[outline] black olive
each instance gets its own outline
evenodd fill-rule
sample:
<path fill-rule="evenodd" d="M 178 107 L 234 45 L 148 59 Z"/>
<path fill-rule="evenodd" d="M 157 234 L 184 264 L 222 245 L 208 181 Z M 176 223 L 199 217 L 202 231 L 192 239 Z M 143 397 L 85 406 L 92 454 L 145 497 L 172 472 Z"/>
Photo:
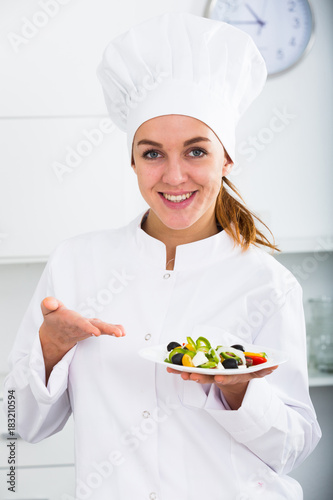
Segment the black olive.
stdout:
<path fill-rule="evenodd" d="M 237 349 L 241 351 L 245 352 L 245 350 L 243 346 L 238 344 L 233 345 L 231 347 L 235 349 Z"/>
<path fill-rule="evenodd" d="M 170 352 L 177 347 L 181 347 L 181 344 L 180 344 L 176 342 L 170 342 L 167 346 L 167 350 Z"/>
<path fill-rule="evenodd" d="M 236 360 L 232 358 L 228 358 L 230 359 L 225 359 L 222 363 L 222 365 L 225 367 L 223 368 L 229 369 L 238 368 L 238 364 Z"/>
<path fill-rule="evenodd" d="M 173 364 L 182 365 L 182 359 L 184 355 L 185 354 L 179 353 L 177 353 L 172 356 L 171 360 Z"/>

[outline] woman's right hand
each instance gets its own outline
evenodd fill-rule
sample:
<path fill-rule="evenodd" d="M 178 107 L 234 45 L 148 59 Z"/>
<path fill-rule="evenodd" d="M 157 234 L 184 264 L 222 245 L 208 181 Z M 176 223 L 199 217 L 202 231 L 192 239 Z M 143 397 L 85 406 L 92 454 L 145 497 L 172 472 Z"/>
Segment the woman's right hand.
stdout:
<path fill-rule="evenodd" d="M 46 297 L 41 304 L 41 308 L 44 319 L 39 331 L 40 339 L 45 363 L 46 373 L 46 383 L 53 368 L 67 352 L 79 342 L 92 336 L 109 335 L 119 337 L 125 336 L 125 331 L 123 325 L 115 325 L 107 323 L 96 318 L 90 319 L 83 317 L 78 313 L 65 307 L 62 302 L 53 297 Z"/>

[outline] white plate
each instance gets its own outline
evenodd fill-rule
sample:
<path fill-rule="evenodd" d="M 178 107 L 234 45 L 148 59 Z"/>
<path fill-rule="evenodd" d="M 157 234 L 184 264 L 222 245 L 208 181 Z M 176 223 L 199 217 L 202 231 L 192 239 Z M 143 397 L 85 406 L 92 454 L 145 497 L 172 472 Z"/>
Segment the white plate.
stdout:
<path fill-rule="evenodd" d="M 251 373 L 274 366 L 279 365 L 287 361 L 288 357 L 286 353 L 272 349 L 272 348 L 255 345 L 246 344 L 242 344 L 246 352 L 265 352 L 268 358 L 268 362 L 247 368 L 229 369 L 215 369 L 190 367 L 163 362 L 164 360 L 169 354 L 165 345 L 160 345 L 148 347 L 140 350 L 139 355 L 143 358 L 176 370 L 180 371 L 204 374 L 209 375 L 223 374 L 224 375 L 232 375 L 244 373 Z"/>

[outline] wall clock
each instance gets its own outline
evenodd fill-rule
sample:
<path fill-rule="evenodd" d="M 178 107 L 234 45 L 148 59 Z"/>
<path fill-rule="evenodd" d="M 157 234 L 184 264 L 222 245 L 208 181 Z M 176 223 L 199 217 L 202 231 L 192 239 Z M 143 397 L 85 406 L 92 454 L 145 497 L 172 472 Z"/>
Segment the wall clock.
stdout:
<path fill-rule="evenodd" d="M 312 10 L 307 0 L 213 0 L 208 3 L 206 14 L 209 18 L 226 22 L 247 32 L 253 39 L 265 60 L 269 76 L 278 74 L 293 67 L 309 50 L 312 44 L 314 26 Z"/>

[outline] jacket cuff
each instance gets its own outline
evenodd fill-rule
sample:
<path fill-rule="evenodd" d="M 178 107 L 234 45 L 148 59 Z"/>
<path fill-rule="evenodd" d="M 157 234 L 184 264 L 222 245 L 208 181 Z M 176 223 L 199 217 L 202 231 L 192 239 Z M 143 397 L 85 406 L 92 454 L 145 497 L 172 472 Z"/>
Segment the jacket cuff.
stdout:
<path fill-rule="evenodd" d="M 216 389 L 210 391 L 204 409 L 230 434 L 240 443 L 246 443 L 262 436 L 272 427 L 272 423 L 278 419 L 283 406 L 283 404 L 274 393 L 265 378 L 259 379 L 252 379 L 249 383 L 241 406 L 238 410 L 220 411 L 224 409 L 230 409 L 222 401 L 226 402 L 223 396 L 218 397 Z"/>
<path fill-rule="evenodd" d="M 29 359 L 29 381 L 31 389 L 37 401 L 46 404 L 52 404 L 57 401 L 67 388 L 69 366 L 72 360 L 76 350 L 76 345 L 67 352 L 63 357 L 53 368 L 50 375 L 47 386 L 45 384 L 45 365 L 39 336 L 38 334 L 33 344 Z"/>

